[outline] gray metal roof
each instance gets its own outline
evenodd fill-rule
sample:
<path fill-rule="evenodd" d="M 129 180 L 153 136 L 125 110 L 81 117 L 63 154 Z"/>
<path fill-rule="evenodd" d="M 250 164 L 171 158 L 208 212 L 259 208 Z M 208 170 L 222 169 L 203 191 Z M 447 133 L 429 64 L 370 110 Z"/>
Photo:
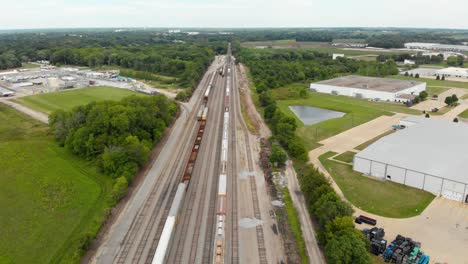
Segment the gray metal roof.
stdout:
<path fill-rule="evenodd" d="M 407 120 L 416 123 L 411 126 L 382 138 L 357 154 L 355 156 L 392 165 L 427 174 L 468 184 L 468 125 L 461 123 L 457 123 L 441 120 L 419 117 L 412 117 Z"/>
<path fill-rule="evenodd" d="M 354 88 L 370 90 L 389 92 L 397 92 L 413 87 L 417 85 L 422 84 L 421 82 L 411 81 L 392 79 L 360 76 L 351 75 L 318 82 L 315 84 L 338 86 L 348 88 Z"/>

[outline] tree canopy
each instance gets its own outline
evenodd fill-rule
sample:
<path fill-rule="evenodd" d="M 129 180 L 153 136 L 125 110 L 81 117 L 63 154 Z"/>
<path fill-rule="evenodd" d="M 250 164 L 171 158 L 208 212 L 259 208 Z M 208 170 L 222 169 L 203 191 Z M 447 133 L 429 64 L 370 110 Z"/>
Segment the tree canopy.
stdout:
<path fill-rule="evenodd" d="M 61 110 L 53 112 L 48 119 L 53 133 L 59 143 L 81 158 L 95 161 L 104 173 L 115 178 L 124 177 L 130 181 L 139 168 L 145 164 L 153 145 L 159 141 L 166 128 L 172 121 L 177 112 L 178 106 L 163 96 L 145 97 L 138 97 L 133 96 L 125 98 L 121 102 L 111 101 L 94 102 L 86 105 L 77 107 L 68 112 Z"/>

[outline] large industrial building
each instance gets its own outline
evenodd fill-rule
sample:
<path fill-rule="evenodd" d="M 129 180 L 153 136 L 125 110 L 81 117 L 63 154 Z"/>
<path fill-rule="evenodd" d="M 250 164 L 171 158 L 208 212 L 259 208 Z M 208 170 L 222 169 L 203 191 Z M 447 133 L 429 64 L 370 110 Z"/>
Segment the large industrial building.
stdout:
<path fill-rule="evenodd" d="M 418 94 L 426 89 L 426 83 L 410 81 L 382 78 L 367 77 L 350 75 L 315 83 L 311 83 L 310 88 L 313 92 L 327 93 L 337 95 L 341 95 L 359 98 L 365 98 L 393 102 L 401 102 L 403 103 L 411 100 Z"/>
<path fill-rule="evenodd" d="M 436 71 L 436 75 L 449 77 L 464 78 L 468 78 L 468 69 L 464 68 L 450 67 L 447 68 L 439 70 Z"/>
<path fill-rule="evenodd" d="M 383 180 L 387 180 L 425 190 L 436 195 L 440 195 L 449 199 L 468 203 L 468 175 L 467 171 L 468 163 L 468 125 L 459 123 L 420 117 L 409 117 L 400 122 L 408 127 L 384 137 L 354 156 L 354 170 Z"/>
<path fill-rule="evenodd" d="M 431 43 L 405 43 L 404 46 L 408 49 L 429 50 L 445 51 L 462 52 L 468 52 L 468 46 L 464 45 L 451 45 L 447 44 Z"/>

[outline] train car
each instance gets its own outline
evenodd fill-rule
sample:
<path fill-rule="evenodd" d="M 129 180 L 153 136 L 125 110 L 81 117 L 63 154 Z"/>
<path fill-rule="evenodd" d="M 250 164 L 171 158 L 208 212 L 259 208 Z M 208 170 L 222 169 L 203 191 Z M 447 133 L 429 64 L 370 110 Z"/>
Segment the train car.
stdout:
<path fill-rule="evenodd" d="M 230 102 L 230 96 L 225 96 L 225 100 L 224 102 L 225 108 L 225 112 L 229 112 Z"/>
<path fill-rule="evenodd" d="M 187 185 L 186 183 L 179 183 L 176 193 L 167 218 L 156 249 L 152 262 L 152 264 L 162 264 L 166 262 L 169 250 L 169 246 L 172 239 L 174 235 L 175 227 L 177 223 L 180 209 L 182 206 L 182 202 L 185 196 Z"/>
<path fill-rule="evenodd" d="M 207 101 L 209 97 L 212 85 L 210 84 L 209 84 L 205 92 L 204 96 L 204 100 Z"/>
<path fill-rule="evenodd" d="M 197 120 L 200 121 L 202 120 L 202 116 L 204 108 L 203 104 L 200 108 L 200 109 L 197 114 Z"/>
<path fill-rule="evenodd" d="M 208 111 L 208 107 L 205 107 L 202 114 L 202 121 L 206 121 L 207 119 Z"/>

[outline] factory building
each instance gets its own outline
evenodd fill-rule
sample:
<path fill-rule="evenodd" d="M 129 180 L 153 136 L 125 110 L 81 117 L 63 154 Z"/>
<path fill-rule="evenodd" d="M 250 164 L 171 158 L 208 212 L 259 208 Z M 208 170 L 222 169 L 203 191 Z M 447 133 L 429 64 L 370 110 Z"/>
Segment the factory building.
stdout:
<path fill-rule="evenodd" d="M 404 46 L 408 49 L 429 50 L 445 51 L 452 52 L 468 52 L 468 46 L 464 45 L 453 45 L 434 43 L 405 43 Z"/>
<path fill-rule="evenodd" d="M 464 78 L 468 78 L 468 69 L 464 68 L 451 67 L 447 68 L 439 70 L 436 71 L 436 75 L 450 77 Z"/>
<path fill-rule="evenodd" d="M 404 103 L 412 100 L 418 94 L 426 89 L 426 83 L 412 81 L 408 81 L 392 79 L 356 76 L 351 75 L 315 83 L 311 83 L 310 88 L 312 92 L 316 92 L 347 96 L 359 98 L 365 98 L 393 102 L 400 102 Z"/>
<path fill-rule="evenodd" d="M 384 137 L 354 156 L 354 170 L 379 179 L 391 181 L 427 191 L 453 200 L 468 203 L 468 175 L 466 171 L 468 160 L 468 137 L 468 125 L 459 123 L 420 117 L 407 117 L 400 122 L 408 127 Z"/>

